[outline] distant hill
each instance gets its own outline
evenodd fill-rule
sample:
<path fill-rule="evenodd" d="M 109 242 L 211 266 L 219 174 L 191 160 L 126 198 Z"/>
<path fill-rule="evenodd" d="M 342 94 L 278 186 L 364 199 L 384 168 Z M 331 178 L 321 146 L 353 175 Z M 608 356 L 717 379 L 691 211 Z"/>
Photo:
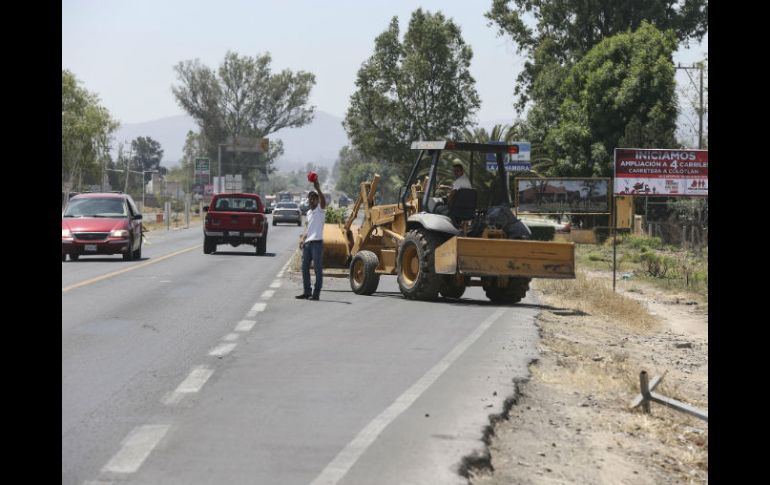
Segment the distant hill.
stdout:
<path fill-rule="evenodd" d="M 307 162 L 332 168 L 342 147 L 349 143 L 341 123 L 343 119 L 320 110 L 316 111 L 313 121 L 304 127 L 280 130 L 268 137 L 272 139 L 280 138 L 284 144 L 284 155 L 275 163 L 278 169 L 285 172 L 303 168 Z M 160 143 L 164 151 L 162 165 L 168 167 L 176 165 L 182 157 L 185 138 L 188 131 L 197 131 L 197 125 L 192 118 L 186 115 L 179 115 L 141 123 L 124 124 L 115 132 L 112 154 L 116 155 L 118 142 L 125 142 L 127 149 L 130 145 L 130 141 L 140 136 L 149 136 Z M 480 121 L 478 126 L 490 131 L 495 124 L 512 124 L 513 118 L 505 120 Z"/>
<path fill-rule="evenodd" d="M 268 137 L 272 139 L 282 139 L 284 146 L 284 155 L 275 163 L 280 171 L 289 171 L 304 167 L 305 164 L 310 162 L 331 168 L 336 160 L 340 149 L 347 144 L 347 137 L 341 124 L 343 119 L 322 111 L 316 111 L 313 121 L 309 124 L 300 128 L 282 129 Z M 162 165 L 169 167 L 177 164 L 182 157 L 184 144 L 187 132 L 191 130 L 197 131 L 198 127 L 194 120 L 189 115 L 179 115 L 141 123 L 124 124 L 114 133 L 113 156 L 117 155 L 117 144 L 124 141 L 127 148 L 132 140 L 141 136 L 148 136 L 159 142 L 164 151 Z"/>

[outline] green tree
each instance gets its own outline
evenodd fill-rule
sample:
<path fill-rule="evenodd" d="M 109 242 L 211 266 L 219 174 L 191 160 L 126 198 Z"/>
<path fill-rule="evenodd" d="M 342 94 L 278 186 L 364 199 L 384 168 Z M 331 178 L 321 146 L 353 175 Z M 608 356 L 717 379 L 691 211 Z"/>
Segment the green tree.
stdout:
<path fill-rule="evenodd" d="M 678 41 L 688 45 L 691 40 L 700 41 L 708 31 L 708 0 L 492 0 L 492 7 L 485 15 L 498 29 L 499 35 L 510 35 L 520 52 L 525 54 L 528 60 L 517 80 L 515 94 L 518 98 L 516 106 L 521 111 L 529 100 L 538 103 L 547 100 L 542 95 L 548 93 L 538 93 L 536 84 L 541 76 L 558 78 L 555 68 L 568 68 L 605 38 L 639 28 L 645 20 L 663 31 L 672 30 Z M 533 30 L 524 21 L 524 16 L 533 16 L 537 23 Z"/>
<path fill-rule="evenodd" d="M 374 54 L 364 62 L 357 75 L 356 90 L 350 99 L 350 104 L 343 124 L 354 148 L 366 156 L 388 161 L 397 165 L 404 179 L 415 157 L 410 147 L 411 141 L 447 138 L 472 123 L 471 118 L 481 104 L 469 69 L 473 51 L 463 40 L 459 26 L 439 12 L 434 14 L 418 9 L 412 14 L 408 29 L 401 42 L 397 16 L 393 17 L 388 28 L 375 39 Z"/>
<path fill-rule="evenodd" d="M 571 68 L 562 86 L 558 125 L 547 133 L 544 143 L 557 162 L 548 175 L 573 176 L 611 176 L 613 172 L 612 160 L 614 148 L 622 146 L 645 147 L 676 147 L 675 133 L 677 113 L 674 72 L 671 58 L 677 46 L 676 38 L 671 31 L 663 33 L 646 21 L 636 31 L 616 35 L 600 42 Z"/>
<path fill-rule="evenodd" d="M 160 164 L 164 152 L 159 142 L 149 137 L 138 137 L 131 142 L 132 158 L 132 164 L 136 171 L 141 171 L 156 170 L 160 172 L 161 168 Z M 144 182 L 146 183 L 151 175 L 150 173 L 146 173 Z"/>
<path fill-rule="evenodd" d="M 218 145 L 226 142 L 229 137 L 266 137 L 282 128 L 302 126 L 312 121 L 314 106 L 308 106 L 310 92 L 315 82 L 315 75 L 301 71 L 294 73 L 287 69 L 273 74 L 270 67 L 271 57 L 269 53 L 254 57 L 242 56 L 228 51 L 224 60 L 216 71 L 202 64 L 198 60 L 181 62 L 174 67 L 180 84 L 172 87 L 172 91 L 179 105 L 196 120 L 200 129 L 201 141 L 209 158 L 217 161 Z M 222 152 L 223 169 L 229 173 L 240 173 L 255 184 L 258 178 L 256 172 L 270 173 L 274 171 L 274 161 L 284 152 L 281 140 L 271 140 L 269 151 L 265 154 Z"/>
<path fill-rule="evenodd" d="M 345 146 L 340 151 L 332 171 L 337 171 L 339 175 L 336 179 L 335 189 L 342 192 L 355 199 L 360 192 L 360 183 L 367 181 L 371 181 L 375 173 L 381 176 L 378 192 L 383 203 L 396 203 L 399 188 L 403 183 L 398 174 L 398 168 L 392 164 L 366 155 L 360 151 L 349 146 Z"/>
<path fill-rule="evenodd" d="M 112 118 L 107 109 L 100 105 L 98 96 L 84 89 L 73 73 L 67 70 L 62 70 L 62 189 L 64 193 L 74 190 L 81 190 L 84 185 L 101 183 L 103 167 L 106 163 L 111 135 L 120 124 Z"/>

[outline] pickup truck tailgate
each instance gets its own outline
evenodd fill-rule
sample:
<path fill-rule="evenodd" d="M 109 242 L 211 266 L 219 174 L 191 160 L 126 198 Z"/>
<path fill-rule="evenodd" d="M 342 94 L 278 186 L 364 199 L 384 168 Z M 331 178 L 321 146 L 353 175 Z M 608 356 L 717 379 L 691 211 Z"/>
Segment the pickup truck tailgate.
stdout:
<path fill-rule="evenodd" d="M 209 212 L 210 223 L 207 226 L 214 230 L 227 230 L 253 232 L 261 232 L 264 219 L 263 215 L 259 213 L 237 212 L 231 212 L 217 211 L 215 212 Z"/>

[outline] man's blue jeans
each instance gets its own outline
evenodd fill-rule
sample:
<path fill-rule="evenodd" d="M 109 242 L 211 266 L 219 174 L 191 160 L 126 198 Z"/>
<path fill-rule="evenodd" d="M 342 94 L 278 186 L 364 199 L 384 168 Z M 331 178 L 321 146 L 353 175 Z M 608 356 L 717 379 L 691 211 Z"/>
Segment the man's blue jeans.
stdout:
<path fill-rule="evenodd" d="M 302 264 L 302 272 L 304 292 L 305 295 L 311 295 L 310 268 L 310 261 L 312 260 L 314 264 L 315 276 L 315 289 L 312 293 L 313 296 L 320 296 L 320 292 L 322 287 L 323 278 L 322 274 L 323 268 L 322 263 L 323 241 L 316 240 L 304 243 L 303 247 Z"/>

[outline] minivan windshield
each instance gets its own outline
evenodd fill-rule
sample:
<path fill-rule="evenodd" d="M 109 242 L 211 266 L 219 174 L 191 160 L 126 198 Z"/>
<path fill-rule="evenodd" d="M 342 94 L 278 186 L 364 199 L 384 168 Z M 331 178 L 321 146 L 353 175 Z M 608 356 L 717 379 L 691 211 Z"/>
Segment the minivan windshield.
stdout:
<path fill-rule="evenodd" d="M 123 200 L 118 198 L 88 198 L 76 199 L 70 200 L 63 214 L 63 217 L 98 217 L 113 218 L 128 217 L 127 207 Z"/>

